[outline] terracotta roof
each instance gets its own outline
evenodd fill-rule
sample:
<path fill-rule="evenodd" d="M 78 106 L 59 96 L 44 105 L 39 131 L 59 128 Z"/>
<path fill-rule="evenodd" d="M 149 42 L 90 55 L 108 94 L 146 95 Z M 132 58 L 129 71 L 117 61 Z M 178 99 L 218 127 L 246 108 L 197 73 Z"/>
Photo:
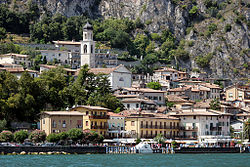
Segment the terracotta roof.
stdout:
<path fill-rule="evenodd" d="M 46 111 L 41 114 L 55 115 L 62 115 L 77 116 L 83 116 L 83 113 L 76 111 Z"/>
<path fill-rule="evenodd" d="M 67 45 L 81 45 L 81 42 L 69 41 L 54 41 L 52 42 L 56 44 Z"/>
<path fill-rule="evenodd" d="M 110 112 L 109 112 L 106 114 L 112 117 L 125 117 L 125 116 L 118 113 Z"/>
<path fill-rule="evenodd" d="M 156 72 L 165 72 L 169 71 L 170 72 L 176 72 L 178 71 L 172 68 L 161 68 L 163 69 L 153 70 Z"/>
<path fill-rule="evenodd" d="M 140 95 L 119 95 L 115 94 L 114 96 L 116 96 L 118 98 L 135 98 L 139 96 Z"/>
<path fill-rule="evenodd" d="M 109 111 L 110 109 L 99 106 L 92 106 L 82 105 L 78 105 L 72 108 L 86 108 L 92 110 L 104 110 Z"/>
<path fill-rule="evenodd" d="M 169 102 L 188 102 L 188 101 L 176 95 L 167 95 L 166 98 L 167 98 Z"/>
<path fill-rule="evenodd" d="M 61 66 L 47 65 L 43 64 L 39 64 L 40 67 L 42 67 L 50 69 L 54 69 L 58 67 L 59 67 Z M 77 72 L 77 70 L 73 69 L 66 68 L 62 68 L 66 71 L 71 72 Z"/>
<path fill-rule="evenodd" d="M 201 83 L 201 85 L 202 85 L 209 88 L 216 89 L 222 89 L 219 87 L 220 86 L 215 84 L 209 83 Z"/>
<path fill-rule="evenodd" d="M 165 91 L 151 89 L 149 88 L 128 88 L 124 87 L 123 89 L 130 91 L 140 92 L 153 93 L 165 93 Z"/>
<path fill-rule="evenodd" d="M 209 112 L 204 112 L 200 111 L 202 112 L 186 112 L 172 113 L 168 113 L 172 116 L 219 116 L 220 114 Z"/>
<path fill-rule="evenodd" d="M 115 69 L 116 68 L 92 68 L 88 71 L 95 74 L 108 74 L 112 73 Z"/>
<path fill-rule="evenodd" d="M 208 101 L 203 102 L 205 101 L 197 102 L 194 104 L 194 108 L 210 108 L 210 104 L 211 100 L 206 100 Z"/>
<path fill-rule="evenodd" d="M 25 55 L 13 53 L 7 53 L 9 54 L 0 55 L 0 57 L 12 56 L 24 58 L 30 57 L 30 55 Z"/>
<path fill-rule="evenodd" d="M 192 88 L 188 87 L 180 87 L 178 88 L 169 89 L 168 92 L 182 92 Z"/>

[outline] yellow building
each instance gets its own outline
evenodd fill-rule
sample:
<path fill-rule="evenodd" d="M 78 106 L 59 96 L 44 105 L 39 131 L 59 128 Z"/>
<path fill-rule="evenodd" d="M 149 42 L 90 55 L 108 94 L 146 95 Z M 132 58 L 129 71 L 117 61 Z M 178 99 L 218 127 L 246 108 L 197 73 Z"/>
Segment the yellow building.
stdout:
<path fill-rule="evenodd" d="M 83 117 L 83 113 L 76 111 L 48 111 L 42 113 L 40 119 L 40 129 L 44 131 L 48 135 L 52 133 L 56 133 L 65 132 L 73 128 L 77 128 L 82 129 Z"/>
<path fill-rule="evenodd" d="M 74 111 L 78 111 L 82 113 L 83 115 L 83 130 L 91 130 L 95 131 L 100 134 L 104 136 L 107 136 L 108 122 L 109 117 L 107 113 L 109 111 L 110 111 L 109 109 L 98 106 L 88 106 L 78 105 L 71 110 Z"/>
<path fill-rule="evenodd" d="M 179 119 L 174 117 L 167 116 L 162 114 L 133 114 L 131 115 L 126 117 L 125 120 L 125 130 L 130 134 L 126 137 L 139 138 L 153 138 L 157 136 L 158 134 L 162 134 L 167 138 L 174 138 L 178 136 L 179 136 Z"/>

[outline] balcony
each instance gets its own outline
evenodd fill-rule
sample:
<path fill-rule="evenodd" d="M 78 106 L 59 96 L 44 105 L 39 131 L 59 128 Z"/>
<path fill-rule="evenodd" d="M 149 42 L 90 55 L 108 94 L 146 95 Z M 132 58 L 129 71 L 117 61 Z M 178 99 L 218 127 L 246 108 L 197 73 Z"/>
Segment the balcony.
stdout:
<path fill-rule="evenodd" d="M 222 129 L 222 127 L 210 127 L 210 131 L 221 131 Z"/>
<path fill-rule="evenodd" d="M 180 127 L 180 130 L 185 131 L 197 131 L 198 129 L 198 127 L 193 127 L 189 126 L 191 127 Z"/>
<path fill-rule="evenodd" d="M 89 115 L 89 119 L 109 119 L 109 116 L 107 115 Z"/>
<path fill-rule="evenodd" d="M 187 135 L 189 136 L 185 135 L 187 136 L 179 136 L 175 138 L 178 139 L 197 139 L 197 135 L 191 136 L 193 135 Z"/>
<path fill-rule="evenodd" d="M 147 139 L 152 139 L 156 137 L 158 135 L 153 135 L 149 134 L 151 135 L 142 134 L 141 137 L 142 138 L 147 138 L 145 139 L 149 138 Z M 179 138 L 180 137 L 176 136 L 165 135 L 163 136 L 167 139 Z"/>
<path fill-rule="evenodd" d="M 108 126 L 102 125 L 104 126 L 97 126 L 93 125 L 92 124 L 91 129 L 108 129 Z"/>
<path fill-rule="evenodd" d="M 151 125 L 140 125 L 140 128 L 147 129 L 178 129 L 178 127 L 170 126 L 165 126 Z"/>

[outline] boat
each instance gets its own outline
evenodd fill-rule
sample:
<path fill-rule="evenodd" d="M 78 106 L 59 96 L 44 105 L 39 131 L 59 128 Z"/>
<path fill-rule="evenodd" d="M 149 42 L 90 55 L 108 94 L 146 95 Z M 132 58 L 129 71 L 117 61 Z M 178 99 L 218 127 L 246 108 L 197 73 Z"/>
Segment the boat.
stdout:
<path fill-rule="evenodd" d="M 146 142 L 142 142 L 140 143 L 135 146 L 137 154 L 138 153 L 153 153 L 153 151 L 150 145 Z"/>

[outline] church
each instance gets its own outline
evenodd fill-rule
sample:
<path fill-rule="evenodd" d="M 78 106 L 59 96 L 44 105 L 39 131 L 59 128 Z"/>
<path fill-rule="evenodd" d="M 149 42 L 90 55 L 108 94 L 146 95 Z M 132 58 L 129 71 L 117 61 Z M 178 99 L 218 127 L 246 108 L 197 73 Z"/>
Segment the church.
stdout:
<path fill-rule="evenodd" d="M 85 64 L 88 64 L 90 68 L 99 68 L 103 67 L 112 68 L 118 66 L 117 54 L 113 54 L 110 49 L 96 49 L 95 41 L 93 39 L 94 34 L 93 33 L 93 28 L 91 24 L 87 22 L 83 28 L 83 37 L 82 41 L 78 42 L 74 41 L 75 40 L 69 41 L 53 41 L 54 45 L 55 43 L 56 50 L 47 50 L 46 53 L 42 53 L 43 56 L 46 56 L 47 60 L 52 60 L 56 58 L 60 60 L 59 61 L 62 65 L 67 64 L 71 66 L 71 68 L 76 69 Z M 66 55 L 67 59 L 67 63 L 65 63 L 66 61 L 61 58 L 66 57 L 62 55 Z M 61 50 L 63 49 L 64 51 Z"/>

